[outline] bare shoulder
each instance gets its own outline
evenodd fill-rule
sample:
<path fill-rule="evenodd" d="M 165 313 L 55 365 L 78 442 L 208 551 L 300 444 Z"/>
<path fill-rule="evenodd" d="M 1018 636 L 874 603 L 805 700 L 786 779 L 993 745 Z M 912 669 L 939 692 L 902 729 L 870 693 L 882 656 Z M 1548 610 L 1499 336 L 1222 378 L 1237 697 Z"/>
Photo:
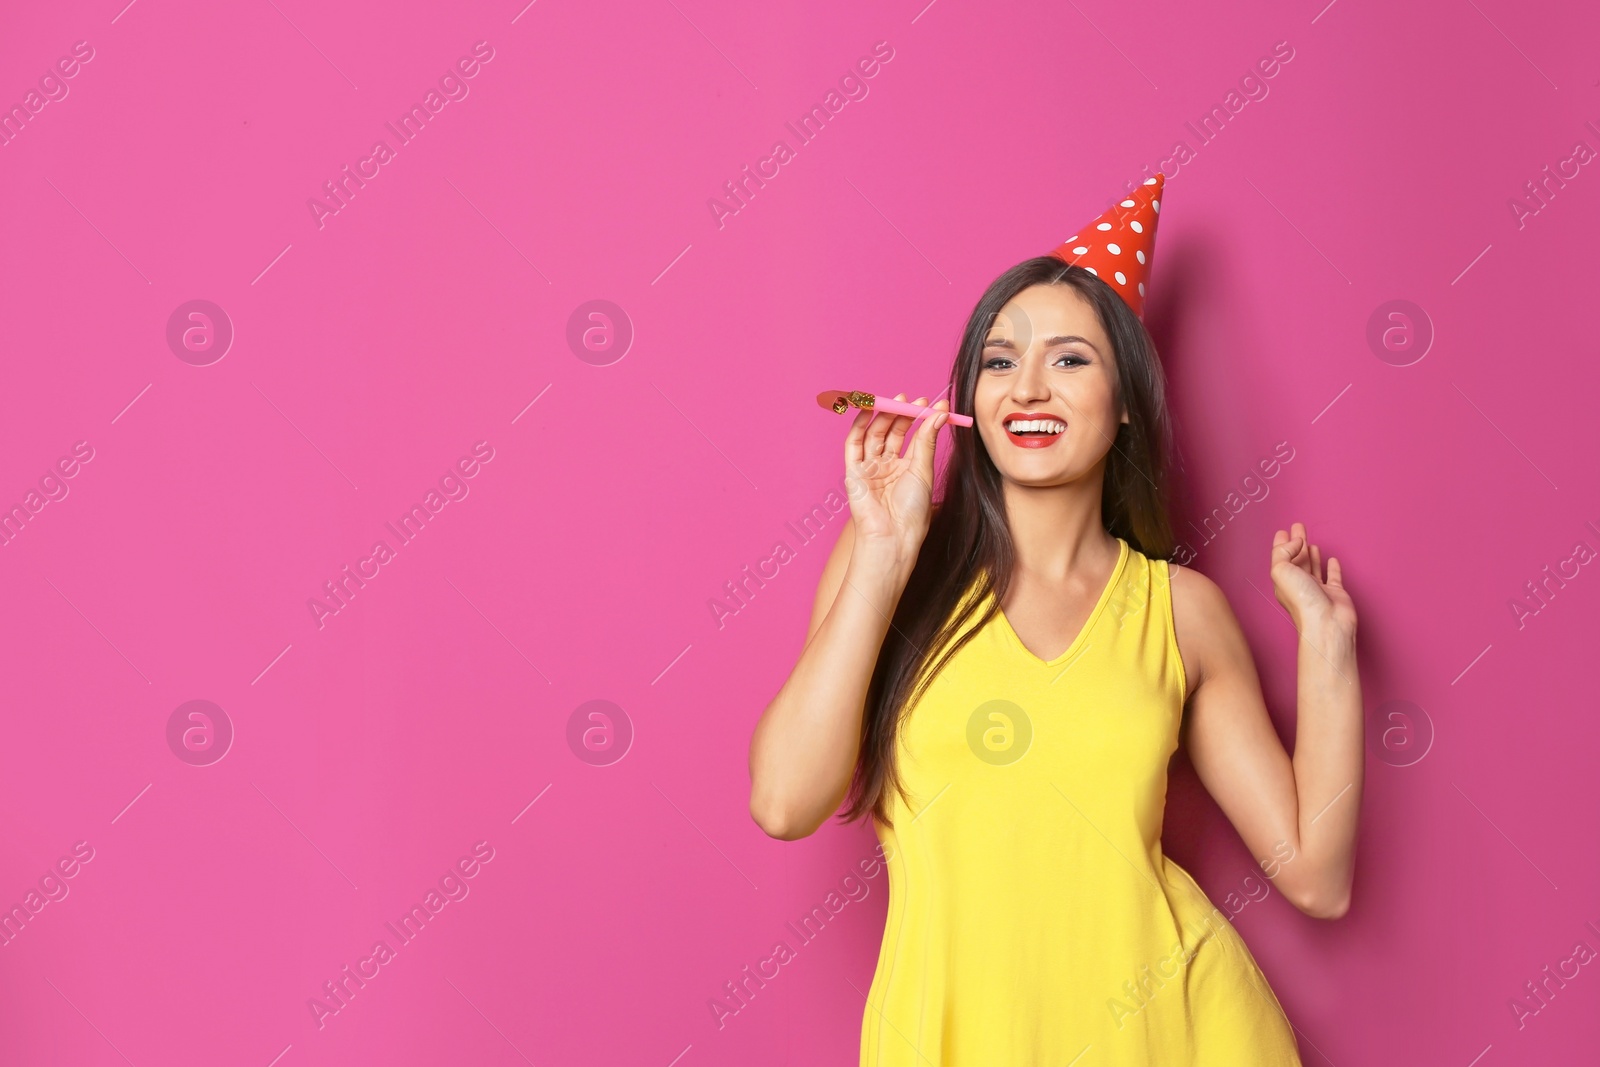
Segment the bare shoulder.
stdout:
<path fill-rule="evenodd" d="M 1199 571 L 1169 563 L 1174 630 L 1191 692 L 1204 680 L 1208 667 L 1235 651 L 1244 638 L 1227 596 L 1218 584 Z"/>
<path fill-rule="evenodd" d="M 1189 567 L 1169 564 L 1175 625 L 1181 628 L 1186 620 L 1199 624 L 1220 621 L 1219 615 L 1232 618 L 1231 606 L 1220 586 L 1204 574 Z"/>

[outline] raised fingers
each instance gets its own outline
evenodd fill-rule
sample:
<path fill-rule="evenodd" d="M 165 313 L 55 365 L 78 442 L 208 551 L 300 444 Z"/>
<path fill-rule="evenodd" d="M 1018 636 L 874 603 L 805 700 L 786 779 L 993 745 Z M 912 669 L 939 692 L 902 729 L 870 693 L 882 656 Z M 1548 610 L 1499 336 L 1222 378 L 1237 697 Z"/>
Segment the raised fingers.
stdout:
<path fill-rule="evenodd" d="M 896 421 L 896 417 L 880 412 L 874 412 L 871 422 L 867 430 L 865 442 L 865 455 L 870 459 L 879 457 L 884 451 L 889 430 Z M 894 399 L 903 401 L 906 397 L 902 394 L 896 394 Z"/>
<path fill-rule="evenodd" d="M 1297 566 L 1310 573 L 1312 564 L 1312 558 L 1306 529 L 1303 523 L 1296 522 L 1291 525 L 1289 533 L 1291 543 L 1297 546 L 1292 561 Z"/>
<path fill-rule="evenodd" d="M 886 453 L 892 456 L 898 456 L 907 431 L 914 420 L 907 416 L 896 416 L 889 430 L 885 445 Z M 920 406 L 926 404 L 926 397 L 919 397 L 914 403 Z"/>
<path fill-rule="evenodd" d="M 948 420 L 949 402 L 941 399 L 932 406 L 933 413 L 925 417 L 914 434 L 908 455 L 919 477 L 932 488 L 934 455 L 937 433 Z"/>
<path fill-rule="evenodd" d="M 1281 560 L 1299 565 L 1299 558 L 1305 547 L 1303 537 L 1293 535 L 1289 532 L 1279 529 L 1275 535 L 1273 545 L 1273 557 L 1275 562 Z"/>
<path fill-rule="evenodd" d="M 1320 572 L 1314 568 L 1314 550 L 1309 541 L 1308 531 L 1303 523 L 1296 522 L 1291 525 L 1291 534 L 1299 539 L 1301 548 L 1295 561 L 1300 568 L 1320 580 Z"/>
<path fill-rule="evenodd" d="M 862 409 L 857 409 L 844 442 L 844 457 L 847 471 L 859 466 L 864 462 L 864 441 L 872 412 Z"/>

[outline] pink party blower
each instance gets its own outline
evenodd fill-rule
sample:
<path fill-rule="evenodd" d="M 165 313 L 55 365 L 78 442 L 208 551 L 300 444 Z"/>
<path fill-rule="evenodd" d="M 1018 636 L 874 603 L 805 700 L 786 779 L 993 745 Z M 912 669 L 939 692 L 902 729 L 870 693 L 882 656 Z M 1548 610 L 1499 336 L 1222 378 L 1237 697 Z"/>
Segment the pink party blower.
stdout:
<path fill-rule="evenodd" d="M 866 392 L 833 390 L 817 394 L 818 405 L 838 413 L 844 413 L 852 407 L 918 418 L 938 413 L 933 408 L 876 396 Z M 973 424 L 972 417 L 948 412 L 948 423 L 970 428 Z"/>

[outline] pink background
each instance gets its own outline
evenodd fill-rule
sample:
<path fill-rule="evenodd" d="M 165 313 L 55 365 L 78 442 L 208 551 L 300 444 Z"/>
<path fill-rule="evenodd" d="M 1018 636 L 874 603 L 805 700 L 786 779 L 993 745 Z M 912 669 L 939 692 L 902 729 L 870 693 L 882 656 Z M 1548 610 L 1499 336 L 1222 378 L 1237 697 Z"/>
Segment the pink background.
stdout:
<path fill-rule="evenodd" d="M 1600 1036 L 1600 968 L 1586 965 L 1520 1027 L 1508 1001 L 1600 933 L 1593 661 L 1600 579 L 1585 565 L 1520 624 L 1509 603 L 1582 542 L 1600 549 L 1592 300 L 1600 179 L 1587 164 L 1520 226 L 1507 200 L 1600 136 L 1594 10 L 1578 3 L 1220 4 L 721 3 L 387 5 L 94 3 L 15 10 L 0 41 L 0 101 L 17 104 L 80 39 L 94 55 L 0 152 L 6 363 L 0 399 L 0 506 L 20 505 L 79 440 L 94 454 L 0 551 L 5 691 L 0 905 L 17 905 L 80 840 L 94 854 L 0 951 L 0 1062 L 7 1064 L 851 1064 L 887 901 L 883 875 L 721 1028 L 708 1004 L 871 854 L 869 828 L 833 825 L 797 844 L 768 840 L 746 814 L 749 731 L 792 663 L 836 519 L 805 547 L 787 529 L 839 483 L 842 422 L 809 401 L 822 387 L 936 391 L 969 308 L 995 273 L 1065 238 L 1183 140 L 1195 154 L 1168 178 L 1148 319 L 1170 373 L 1180 427 L 1182 526 L 1217 507 L 1280 441 L 1295 457 L 1195 558 L 1226 589 L 1251 638 L 1280 728 L 1293 737 L 1293 631 L 1265 598 L 1271 532 L 1298 518 L 1343 562 L 1361 612 L 1367 705 L 1409 700 L 1423 711 L 1371 753 L 1354 908 L 1336 925 L 1302 917 L 1275 892 L 1235 918 L 1298 1029 L 1306 1064 L 1545 1064 L 1590 1058 Z M 1168 847 L 1219 903 L 1255 868 L 1231 828 L 1181 764 L 1169 795 Z M 468 887 L 320 1028 L 308 1004 L 480 840 L 494 850 Z M 482 440 L 494 459 L 320 629 L 306 604 Z M 480 40 L 494 59 L 320 229 L 307 205 Z M 168 317 L 194 298 L 220 305 L 237 334 L 220 361 L 192 366 L 167 346 Z M 221 706 L 237 736 L 209 767 L 180 761 L 165 733 L 174 708 L 196 698 Z M 635 734 L 620 762 L 589 766 L 568 746 L 568 718 L 593 698 L 620 705 Z M 1424 359 L 1398 367 L 1368 347 L 1367 320 L 1393 298 L 1419 305 L 1436 335 Z M 594 298 L 620 305 L 636 335 L 624 357 L 601 367 L 567 344 L 568 318 Z M 786 129 L 882 41 L 894 52 L 811 144 Z M 1208 144 L 1189 129 L 1283 40 L 1294 55 Z M 707 201 L 782 138 L 796 155 L 720 228 Z M 783 538 L 797 555 L 719 627 L 709 603 Z"/>

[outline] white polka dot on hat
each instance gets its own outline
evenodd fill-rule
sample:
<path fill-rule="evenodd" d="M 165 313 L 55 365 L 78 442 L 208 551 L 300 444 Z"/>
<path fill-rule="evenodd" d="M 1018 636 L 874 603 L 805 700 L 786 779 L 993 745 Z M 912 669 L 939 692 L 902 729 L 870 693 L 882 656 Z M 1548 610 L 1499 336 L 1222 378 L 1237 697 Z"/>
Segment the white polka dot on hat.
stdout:
<path fill-rule="evenodd" d="M 1164 178 L 1159 174 L 1145 180 L 1135 191 L 1049 253 L 1069 264 L 1080 267 L 1107 283 L 1142 318 Z M 1092 235 L 1087 239 L 1080 237 L 1084 232 Z M 1128 252 L 1132 253 L 1133 263 L 1127 257 Z"/>

